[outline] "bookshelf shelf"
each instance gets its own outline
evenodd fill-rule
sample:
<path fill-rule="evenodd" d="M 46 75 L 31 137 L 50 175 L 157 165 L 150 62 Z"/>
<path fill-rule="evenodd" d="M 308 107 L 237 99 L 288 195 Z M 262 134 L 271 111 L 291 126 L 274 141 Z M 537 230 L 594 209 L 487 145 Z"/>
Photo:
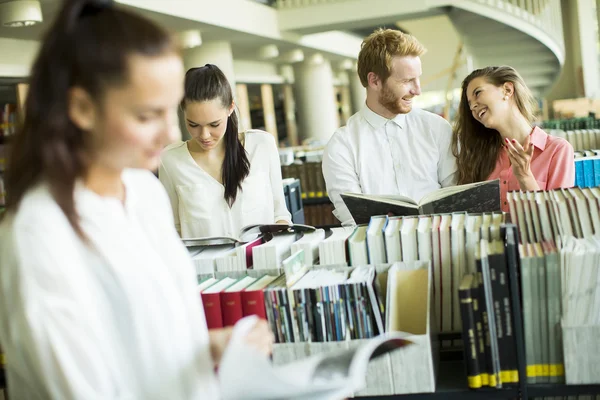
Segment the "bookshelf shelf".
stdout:
<path fill-rule="evenodd" d="M 442 361 L 440 363 L 438 376 L 437 389 L 435 393 L 423 393 L 399 395 L 373 396 L 357 397 L 357 399 L 366 400 L 390 400 L 394 399 L 411 400 L 442 399 L 446 400 L 493 399 L 510 399 L 519 398 L 519 391 L 517 387 L 501 389 L 492 389 L 470 390 L 467 386 L 467 381 L 465 365 L 462 361 Z"/>
<path fill-rule="evenodd" d="M 586 395 L 595 395 L 600 394 L 600 384 L 592 385 L 577 385 L 555 384 L 531 384 L 527 386 L 528 398 L 537 397 L 567 396 Z"/>

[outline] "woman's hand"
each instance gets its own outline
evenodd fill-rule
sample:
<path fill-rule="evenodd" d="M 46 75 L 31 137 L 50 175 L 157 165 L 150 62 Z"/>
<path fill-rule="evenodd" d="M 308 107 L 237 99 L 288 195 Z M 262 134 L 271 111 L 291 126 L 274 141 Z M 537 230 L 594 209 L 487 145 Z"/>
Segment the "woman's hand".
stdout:
<path fill-rule="evenodd" d="M 253 347 L 261 353 L 267 356 L 271 355 L 275 338 L 271 330 L 267 321 L 263 319 L 259 319 L 253 327 L 245 338 L 245 342 L 252 347 Z"/>
<path fill-rule="evenodd" d="M 527 191 L 538 190 L 540 189 L 530 168 L 534 150 L 534 146 L 530 142 L 530 136 L 528 136 L 523 146 L 515 140 L 509 140 L 507 137 L 504 141 L 504 145 L 508 155 L 509 160 L 511 164 L 513 173 L 519 182 L 521 190 Z"/>
<path fill-rule="evenodd" d="M 274 336 L 266 320 L 259 319 L 244 339 L 249 346 L 253 347 L 264 355 L 269 356 L 272 352 L 272 348 L 274 341 Z M 215 365 L 218 365 L 231 338 L 233 327 L 226 327 L 228 328 L 215 329 L 209 330 L 210 349 L 212 358 Z"/>
<path fill-rule="evenodd" d="M 209 336 L 210 350 L 213 361 L 215 365 L 218 365 L 224 353 L 225 349 L 229 342 L 233 329 L 231 326 L 226 328 L 214 329 L 209 330 Z"/>

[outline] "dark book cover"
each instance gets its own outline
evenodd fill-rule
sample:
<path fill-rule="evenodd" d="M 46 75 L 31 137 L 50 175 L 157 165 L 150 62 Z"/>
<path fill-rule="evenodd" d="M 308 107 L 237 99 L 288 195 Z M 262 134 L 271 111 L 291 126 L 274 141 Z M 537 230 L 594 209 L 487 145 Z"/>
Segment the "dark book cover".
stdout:
<path fill-rule="evenodd" d="M 340 194 L 345 204 L 352 216 L 356 224 L 369 224 L 371 216 L 378 215 L 390 215 L 390 214 L 399 216 L 416 215 L 420 215 L 417 206 L 407 207 L 401 205 L 388 203 L 383 201 L 379 198 L 375 199 L 353 197 L 342 194 Z"/>
<path fill-rule="evenodd" d="M 429 214 L 436 214 L 458 212 L 479 213 L 488 212 L 501 211 L 500 185 L 499 180 L 485 181 L 479 185 L 471 186 L 467 189 L 456 192 L 427 203 L 421 205 L 420 213 L 424 215 Z"/>
<path fill-rule="evenodd" d="M 466 274 L 463 278 L 459 287 L 460 308 L 462 325 L 462 337 L 464 345 L 464 355 L 466 363 L 469 388 L 476 389 L 482 387 L 482 382 L 477 345 L 477 337 L 474 314 L 473 303 L 473 297 L 471 292 L 472 282 L 474 278 L 474 274 Z"/>
<path fill-rule="evenodd" d="M 370 196 L 366 194 L 356 196 L 350 193 L 340 195 L 356 224 L 362 224 L 369 223 L 371 216 L 378 215 L 394 215 L 399 216 L 422 215 L 461 212 L 475 213 L 501 211 L 500 187 L 499 180 L 493 180 L 472 184 L 443 188 L 424 196 L 420 205 L 412 204 L 392 195 L 388 197 L 380 195 Z"/>

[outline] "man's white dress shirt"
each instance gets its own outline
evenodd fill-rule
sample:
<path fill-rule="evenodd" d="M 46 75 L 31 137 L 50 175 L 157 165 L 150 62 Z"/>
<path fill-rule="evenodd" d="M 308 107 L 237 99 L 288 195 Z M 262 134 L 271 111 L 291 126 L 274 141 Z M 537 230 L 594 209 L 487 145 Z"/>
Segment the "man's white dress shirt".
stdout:
<path fill-rule="evenodd" d="M 347 125 L 336 130 L 326 147 L 323 157 L 323 172 L 329 196 L 335 207 L 334 215 L 346 226 L 355 223 L 339 194 L 347 192 L 370 194 L 407 196 L 417 201 L 425 195 L 441 187 L 455 185 L 456 160 L 451 151 L 452 130 L 449 123 L 438 115 L 416 108 L 407 114 L 399 114 L 393 119 L 387 119 L 377 114 L 364 105 L 361 110 L 348 119 Z"/>

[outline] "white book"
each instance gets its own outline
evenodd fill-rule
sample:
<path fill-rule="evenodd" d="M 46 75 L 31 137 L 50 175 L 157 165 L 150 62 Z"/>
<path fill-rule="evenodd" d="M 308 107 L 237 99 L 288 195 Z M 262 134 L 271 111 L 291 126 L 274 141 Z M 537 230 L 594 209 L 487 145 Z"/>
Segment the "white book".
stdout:
<path fill-rule="evenodd" d="M 571 131 L 566 131 L 566 137 L 567 141 L 571 144 L 574 150 L 576 151 L 581 150 L 577 147 L 577 143 L 575 133 L 574 131 L 570 130 Z"/>
<path fill-rule="evenodd" d="M 387 262 L 385 242 L 384 232 L 388 221 L 388 216 L 373 216 L 368 226 L 366 234 L 369 259 L 369 264 L 383 264 Z"/>
<path fill-rule="evenodd" d="M 331 229 L 330 235 L 325 238 L 319 245 L 319 257 L 321 265 L 327 265 L 342 264 L 347 265 L 348 261 L 346 258 L 346 243 L 348 238 L 355 229 L 351 227 L 338 227 Z"/>
<path fill-rule="evenodd" d="M 475 254 L 476 245 L 478 247 L 481 237 L 481 227 L 483 220 L 483 216 L 480 214 L 468 214 L 465 223 L 465 243 L 466 265 L 466 272 L 474 274 L 477 272 Z"/>
<path fill-rule="evenodd" d="M 589 134 L 589 137 L 590 145 L 589 149 L 597 149 L 598 147 L 598 142 L 596 136 L 596 131 L 594 130 L 588 130 Z"/>
<path fill-rule="evenodd" d="M 534 198 L 536 203 L 536 207 L 538 214 L 540 224 L 541 236 L 544 241 L 549 241 L 556 240 L 552 231 L 551 221 L 549 215 L 548 206 L 543 192 L 534 192 Z"/>
<path fill-rule="evenodd" d="M 419 260 L 424 261 L 429 261 L 433 259 L 432 246 L 432 226 L 433 220 L 431 216 L 420 216 L 417 227 L 417 240 Z"/>
<path fill-rule="evenodd" d="M 526 192 L 526 197 L 529 205 L 529 209 L 531 213 L 531 216 L 533 224 L 533 231 L 537 242 L 542 242 L 544 239 L 544 235 L 543 235 L 541 226 L 540 219 L 539 211 L 535 196 L 536 196 L 536 192 L 532 191 L 528 191 L 530 192 Z"/>
<path fill-rule="evenodd" d="M 579 218 L 577 214 L 576 206 L 574 198 L 573 199 L 572 194 L 569 190 L 563 189 L 559 189 L 556 191 L 560 191 L 566 202 L 568 213 L 567 217 L 570 218 L 572 228 L 576 237 L 580 238 L 584 237 L 583 236 L 582 230 Z"/>
<path fill-rule="evenodd" d="M 490 213 L 483 213 L 482 216 L 481 234 L 481 238 L 486 240 L 487 241 L 491 240 L 490 239 L 490 227 L 492 223 L 492 214 Z"/>
<path fill-rule="evenodd" d="M 272 239 L 264 243 L 253 248 L 252 251 L 253 263 L 254 269 L 276 269 L 281 267 L 282 261 L 291 255 L 291 245 L 295 242 L 297 237 L 296 233 L 285 233 L 274 235 Z"/>
<path fill-rule="evenodd" d="M 316 231 L 304 233 L 302 237 L 298 240 L 292 244 L 291 252 L 295 253 L 300 250 L 304 250 L 305 258 L 305 262 L 307 266 L 312 266 L 318 261 L 319 257 L 319 245 L 325 238 L 325 229 L 317 229 Z"/>
<path fill-rule="evenodd" d="M 434 215 L 432 221 L 431 233 L 432 241 L 432 248 L 433 284 L 434 289 L 433 292 L 433 296 L 435 309 L 436 327 L 437 331 L 442 328 L 442 307 L 443 299 L 441 295 L 441 291 L 442 287 L 441 282 L 441 272 L 442 268 L 441 263 L 440 240 L 440 231 L 439 231 L 441 220 L 441 215 Z"/>
<path fill-rule="evenodd" d="M 599 200 L 594 194 L 593 189 L 589 188 L 584 188 L 582 191 L 587 201 L 588 205 L 588 209 L 590 212 L 594 234 L 600 235 L 600 203 L 597 201 Z"/>
<path fill-rule="evenodd" d="M 410 218 L 404 218 L 402 224 L 400 233 L 401 237 L 402 253 L 403 257 L 402 261 L 407 262 L 414 261 L 418 260 L 417 230 L 419 219 L 415 217 Z"/>
<path fill-rule="evenodd" d="M 196 274 L 210 274 L 216 272 L 216 259 L 222 256 L 233 249 L 233 245 L 227 244 L 223 245 L 208 246 L 193 256 L 192 257 L 192 261 L 196 269 Z"/>
<path fill-rule="evenodd" d="M 529 201 L 528 201 L 526 192 L 521 191 L 519 194 L 519 199 L 522 205 L 523 209 L 527 231 L 528 238 L 530 243 L 535 243 L 538 241 L 535 235 L 532 217 L 532 213 L 531 213 Z"/>
<path fill-rule="evenodd" d="M 453 213 L 451 220 L 451 250 L 452 264 L 453 300 L 453 324 L 452 329 L 455 331 L 460 331 L 462 327 L 462 322 L 460 310 L 459 290 L 458 289 L 461 279 L 466 273 L 466 258 L 465 249 L 466 245 L 465 240 L 465 227 L 466 213 Z"/>
<path fill-rule="evenodd" d="M 402 260 L 402 253 L 400 239 L 400 227 L 404 217 L 390 217 L 386 226 L 384 234 L 385 238 L 386 256 L 388 262 L 391 263 L 398 262 Z"/>
<path fill-rule="evenodd" d="M 592 220 L 586 197 L 583 192 L 581 188 L 577 187 L 567 189 L 574 201 L 577 213 L 577 217 L 581 228 L 582 237 L 589 237 L 594 234 L 594 230 L 592 224 Z"/>
<path fill-rule="evenodd" d="M 356 226 L 354 232 L 350 236 L 347 241 L 348 245 L 349 261 L 351 266 L 367 265 L 369 262 L 367 246 L 367 231 L 368 227 L 365 225 Z"/>
<path fill-rule="evenodd" d="M 450 228 L 452 215 L 444 214 L 441 219 L 439 229 L 440 240 L 441 282 L 441 292 L 443 297 L 442 310 L 442 332 L 449 332 L 453 331 L 452 311 L 454 307 L 453 296 L 453 279 Z M 454 286 L 458 288 L 458 283 Z"/>

